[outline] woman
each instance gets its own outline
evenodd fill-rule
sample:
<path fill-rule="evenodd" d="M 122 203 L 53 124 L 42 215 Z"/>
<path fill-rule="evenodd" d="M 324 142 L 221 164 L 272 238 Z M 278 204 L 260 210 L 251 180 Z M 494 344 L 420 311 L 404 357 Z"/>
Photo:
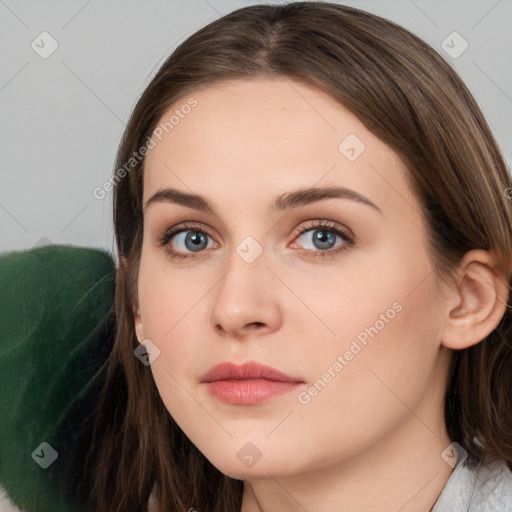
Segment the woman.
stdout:
<path fill-rule="evenodd" d="M 98 414 L 90 468 L 92 474 L 91 509 L 101 511 L 149 510 L 230 511 L 306 510 L 395 511 L 509 510 L 512 505 L 511 317 L 510 296 L 512 229 L 511 181 L 499 149 L 475 101 L 456 74 L 435 51 L 407 31 L 386 20 L 353 8 L 327 3 L 299 2 L 281 6 L 259 5 L 239 9 L 207 25 L 182 43 L 162 66 L 137 103 L 119 149 L 114 176 L 114 219 L 119 261 L 116 295 L 117 334 Z"/>

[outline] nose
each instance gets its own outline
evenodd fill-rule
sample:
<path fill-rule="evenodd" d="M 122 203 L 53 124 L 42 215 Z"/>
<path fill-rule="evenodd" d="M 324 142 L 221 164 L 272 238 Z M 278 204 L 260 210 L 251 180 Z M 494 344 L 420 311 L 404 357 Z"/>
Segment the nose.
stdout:
<path fill-rule="evenodd" d="M 250 336 L 270 334 L 279 328 L 281 321 L 281 311 L 279 306 L 278 289 L 278 281 L 272 272 L 267 266 L 263 253 L 253 263 L 248 263 L 234 251 L 226 272 L 214 290 L 214 300 L 211 313 L 211 322 L 214 328 L 221 336 L 234 338 L 240 340 L 245 339 Z"/>

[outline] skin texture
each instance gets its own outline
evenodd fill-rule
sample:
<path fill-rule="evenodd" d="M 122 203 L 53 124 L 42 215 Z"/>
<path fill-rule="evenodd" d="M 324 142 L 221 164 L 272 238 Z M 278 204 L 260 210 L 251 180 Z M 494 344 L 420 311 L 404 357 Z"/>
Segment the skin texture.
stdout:
<path fill-rule="evenodd" d="M 496 290 L 506 296 L 487 253 L 472 250 L 462 261 L 456 287 L 437 280 L 428 253 L 420 206 L 405 182 L 406 168 L 398 156 L 340 104 L 315 88 L 285 78 L 275 80 L 235 81 L 216 84 L 193 94 L 198 104 L 147 154 L 144 178 L 144 204 L 160 188 L 171 187 L 208 198 L 217 215 L 168 202 L 153 202 L 144 211 L 144 234 L 138 285 L 139 307 L 135 326 L 139 342 L 149 339 L 161 350 L 151 367 L 157 387 L 170 414 L 198 449 L 222 472 L 245 482 L 242 512 L 306 510 L 366 512 L 377 508 L 382 512 L 429 512 L 453 470 L 440 455 L 451 443 L 444 426 L 443 399 L 451 351 L 477 343 L 496 326 L 505 309 Z M 255 360 L 304 381 L 299 389 L 256 405 L 226 405 L 207 393 L 200 377 L 214 365 L 226 360 L 239 364 Z M 372 201 L 381 211 L 350 199 L 330 198 L 286 211 L 270 212 L 269 206 L 274 197 L 302 187 L 347 186 Z M 202 251 L 195 253 L 181 233 L 167 244 L 189 258 L 173 258 L 157 240 L 171 227 L 190 222 L 211 233 Z M 352 246 L 333 233 L 330 244 L 314 243 L 315 221 L 328 220 L 355 236 Z M 331 367 L 371 325 L 379 331 L 338 371 Z M 355 134 L 366 148 L 353 162 L 337 146 L 350 134 Z M 237 253 L 237 247 L 250 235 L 264 251 L 250 264 Z M 331 368 L 331 380 L 306 403 L 299 402 L 298 391 L 305 393 Z M 237 455 L 243 447 L 262 457 L 250 468 Z M 333 254 L 344 242 L 346 250 Z M 170 113 L 189 98 L 174 104 Z"/>

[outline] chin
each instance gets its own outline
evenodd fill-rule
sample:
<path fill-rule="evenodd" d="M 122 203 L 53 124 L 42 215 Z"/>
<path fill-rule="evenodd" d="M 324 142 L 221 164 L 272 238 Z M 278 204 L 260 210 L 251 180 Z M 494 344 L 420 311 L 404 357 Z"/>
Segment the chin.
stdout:
<path fill-rule="evenodd" d="M 279 453 L 273 450 L 268 458 L 251 443 L 247 442 L 242 447 L 235 450 L 232 457 L 225 455 L 232 450 L 224 450 L 222 453 L 210 454 L 207 457 L 211 464 L 217 468 L 223 474 L 231 478 L 242 480 L 267 479 L 271 476 L 275 477 L 293 474 L 300 471 L 298 467 L 290 467 L 290 457 Z"/>

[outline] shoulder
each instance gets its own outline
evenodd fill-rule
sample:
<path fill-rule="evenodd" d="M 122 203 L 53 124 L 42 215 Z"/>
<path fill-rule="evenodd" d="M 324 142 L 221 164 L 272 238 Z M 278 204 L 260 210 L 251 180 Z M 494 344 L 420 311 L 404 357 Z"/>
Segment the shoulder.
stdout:
<path fill-rule="evenodd" d="M 0 510 L 3 512 L 23 512 L 23 510 L 14 505 L 7 493 L 5 489 L 0 485 Z"/>
<path fill-rule="evenodd" d="M 504 461 L 500 461 L 488 466 L 481 466 L 476 475 L 475 482 L 475 492 L 470 503 L 470 510 L 493 511 L 508 511 L 512 509 L 512 473 L 507 465 Z"/>
<path fill-rule="evenodd" d="M 485 466 L 480 463 L 474 463 L 467 459 L 454 470 L 434 507 L 431 512 L 503 512 L 512 510 L 512 473 L 504 461 L 498 461 Z"/>

